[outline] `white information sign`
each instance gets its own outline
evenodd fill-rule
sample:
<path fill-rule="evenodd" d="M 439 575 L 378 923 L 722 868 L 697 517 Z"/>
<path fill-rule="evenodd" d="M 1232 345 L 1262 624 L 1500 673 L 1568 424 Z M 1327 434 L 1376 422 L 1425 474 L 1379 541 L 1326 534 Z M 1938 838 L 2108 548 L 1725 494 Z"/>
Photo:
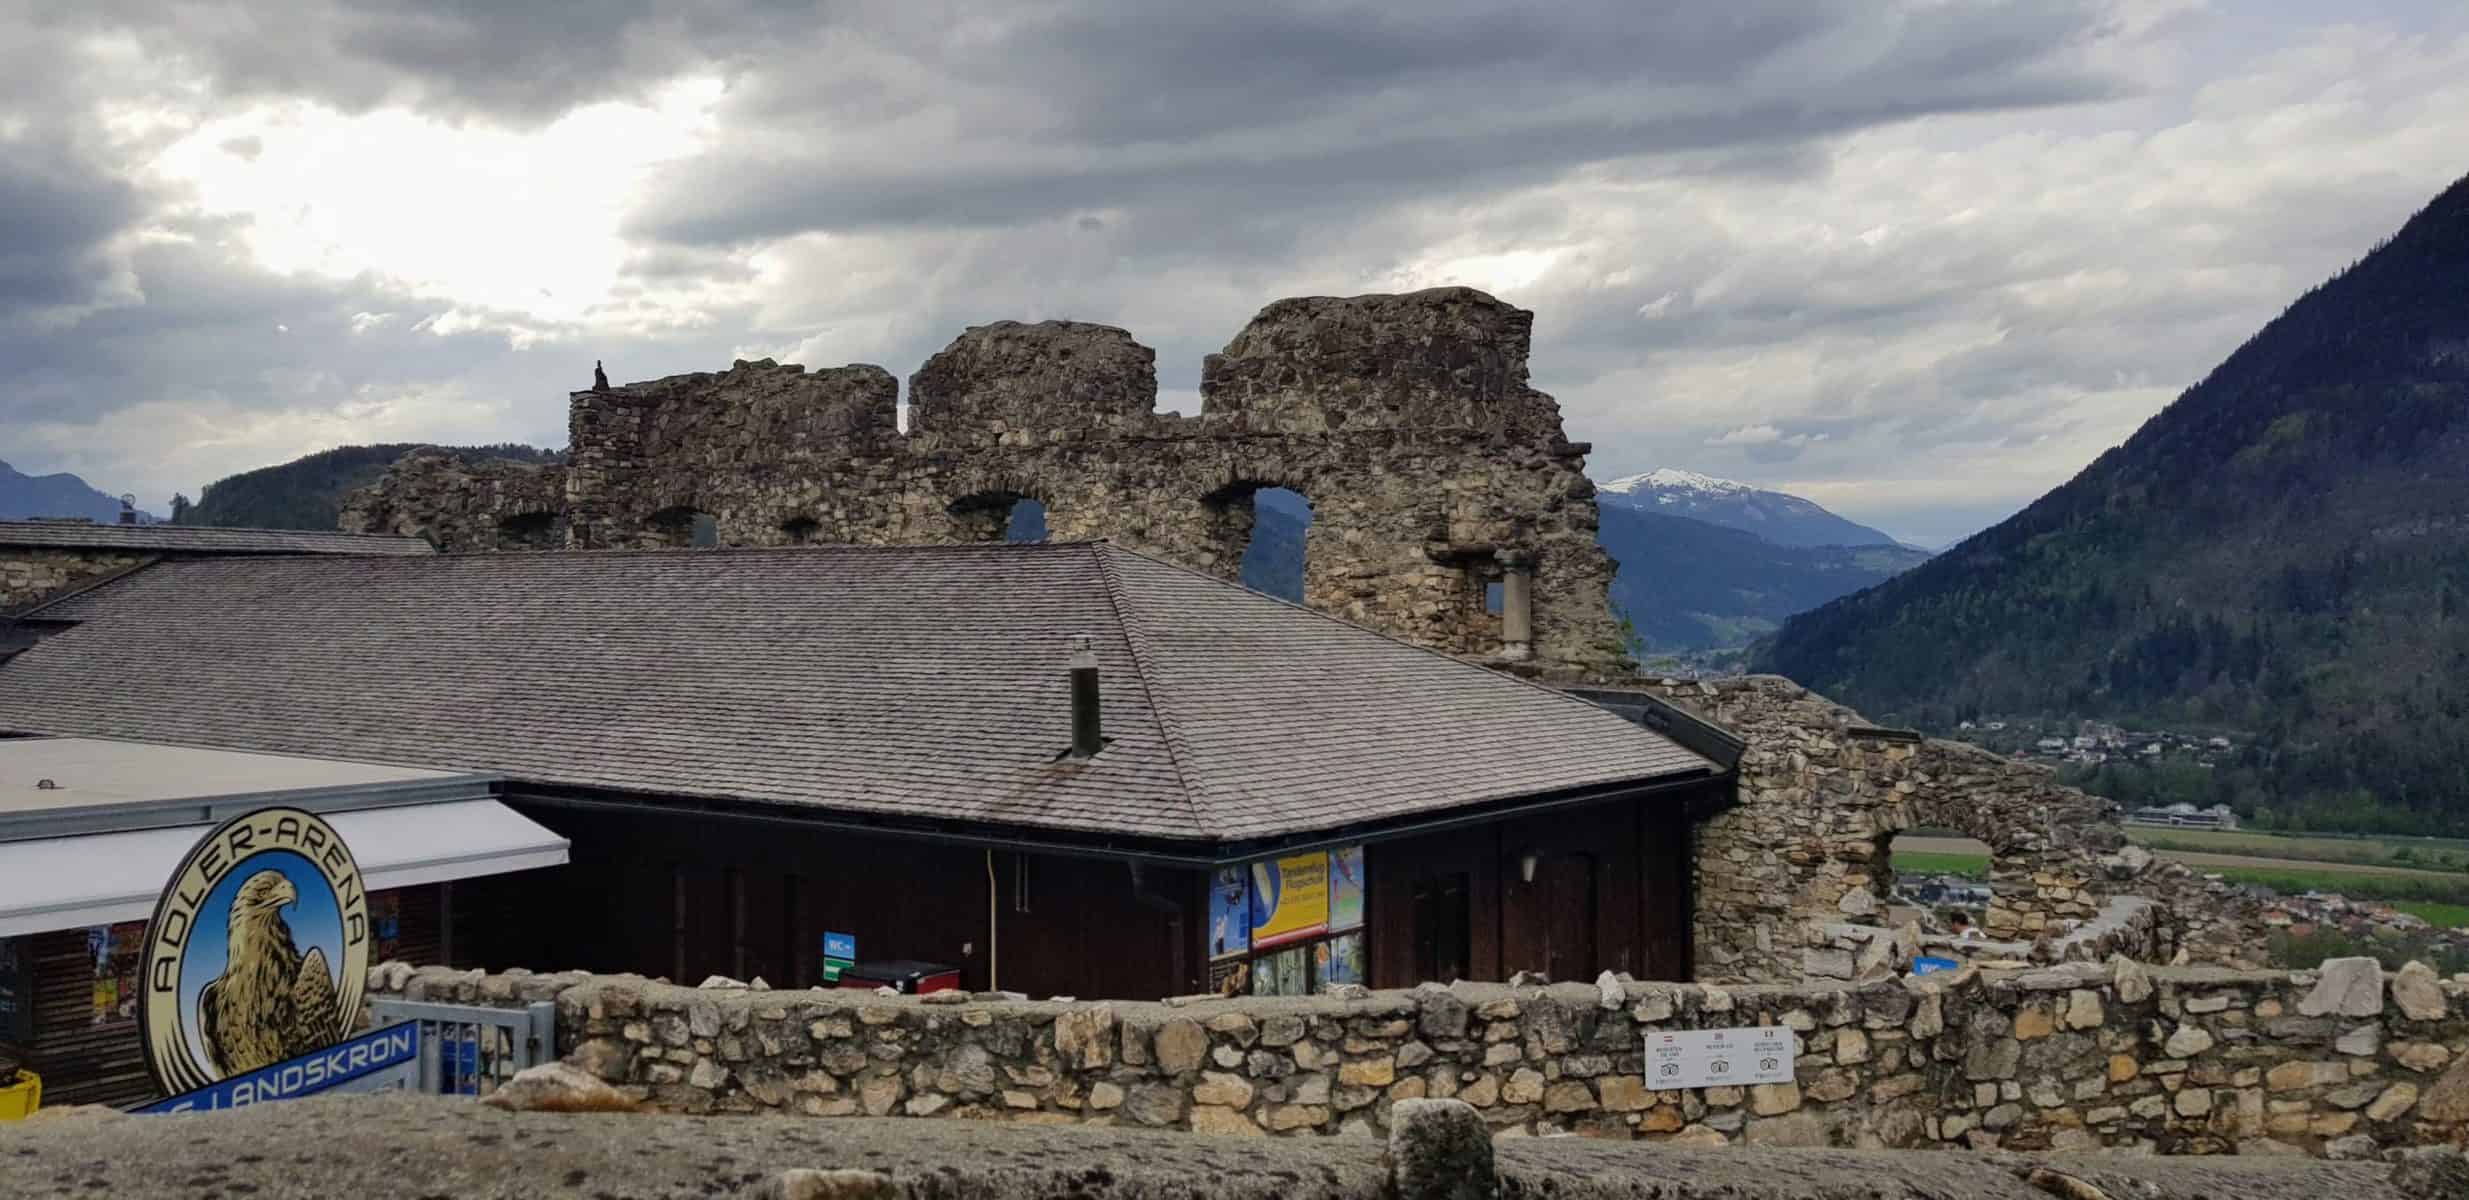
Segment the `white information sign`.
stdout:
<path fill-rule="evenodd" d="M 1683 1031 L 1650 1031 L 1644 1053 L 1646 1085 L 1651 1090 L 1792 1082 L 1799 1045 L 1797 1034 L 1787 1026 Z"/>

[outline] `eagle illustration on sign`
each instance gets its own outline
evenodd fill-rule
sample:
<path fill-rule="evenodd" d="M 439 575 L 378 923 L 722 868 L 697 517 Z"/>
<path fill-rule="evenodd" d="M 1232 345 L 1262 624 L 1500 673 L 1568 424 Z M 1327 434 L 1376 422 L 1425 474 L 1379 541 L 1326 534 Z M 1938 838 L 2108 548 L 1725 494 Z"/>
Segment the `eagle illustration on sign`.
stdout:
<path fill-rule="evenodd" d="M 150 1069 L 166 1092 L 183 1093 L 327 1048 L 356 1026 L 370 947 L 365 891 L 357 863 L 336 831 L 317 815 L 292 808 L 266 808 L 231 819 L 207 834 L 181 863 L 159 902 L 147 934 L 141 993 L 142 1042 Z"/>

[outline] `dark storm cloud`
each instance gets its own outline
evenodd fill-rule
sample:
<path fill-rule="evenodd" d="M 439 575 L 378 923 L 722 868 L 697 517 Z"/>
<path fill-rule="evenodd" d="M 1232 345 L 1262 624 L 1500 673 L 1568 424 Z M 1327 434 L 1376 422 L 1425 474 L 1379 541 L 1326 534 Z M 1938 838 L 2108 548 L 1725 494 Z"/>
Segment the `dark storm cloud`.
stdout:
<path fill-rule="evenodd" d="M 724 244 L 813 230 L 1003 225 L 1083 208 L 1153 207 L 1206 224 L 1231 211 L 1359 212 L 1420 194 L 1460 194 L 1542 179 L 1583 163 L 1674 151 L 1802 141 L 1923 114 L 2067 103 L 2114 93 L 2119 85 L 2078 57 L 2100 30 L 2094 7 L 2065 3 L 1937 9 L 1920 21 L 1863 5 L 1746 3 L 1662 13 L 1631 4 L 1588 4 L 1538 11 L 1461 3 L 1392 8 L 1266 5 L 1160 20 L 1149 5 L 1079 5 L 957 28 L 910 15 L 858 32 L 826 30 L 831 70 L 810 71 L 802 54 L 747 67 L 723 111 L 742 137 L 673 168 L 635 222 L 643 236 Z"/>
<path fill-rule="evenodd" d="M 92 299 L 109 270 L 101 254 L 105 243 L 140 218 L 146 209 L 136 188 L 108 174 L 64 145 L 30 140 L 0 142 L 0 219 L 0 325 L 45 311 L 79 305 Z"/>

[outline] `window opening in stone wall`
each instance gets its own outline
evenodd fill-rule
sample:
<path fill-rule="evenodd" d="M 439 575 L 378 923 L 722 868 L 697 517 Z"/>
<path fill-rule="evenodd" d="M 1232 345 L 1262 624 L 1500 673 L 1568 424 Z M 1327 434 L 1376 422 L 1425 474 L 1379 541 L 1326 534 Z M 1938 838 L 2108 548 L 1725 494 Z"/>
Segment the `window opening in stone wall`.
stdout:
<path fill-rule="evenodd" d="M 1040 542 L 1049 540 L 1045 504 L 1030 498 L 1023 498 L 1013 503 L 1005 530 L 1005 541 L 1017 543 Z"/>
<path fill-rule="evenodd" d="M 1985 936 L 1985 923 L 1994 893 L 1989 884 L 1992 848 L 1958 829 L 1920 827 L 1883 833 L 1875 841 L 1873 873 L 1879 881 L 1880 906 L 1876 918 L 1847 913 L 1857 923 L 1896 926 L 1907 920 L 1916 921 L 1924 935 Z M 1852 908 L 1866 907 L 1866 900 L 1848 895 L 1845 902 Z M 1957 916 L 1967 928 L 1957 928 Z"/>
<path fill-rule="evenodd" d="M 1472 976 L 1467 965 L 1471 957 L 1470 934 L 1470 874 L 1461 872 L 1426 876 L 1416 880 L 1412 890 L 1412 923 L 1417 981 L 1447 982 Z"/>
<path fill-rule="evenodd" d="M 1261 487 L 1251 494 L 1254 520 L 1241 563 L 1240 578 L 1246 587 L 1295 603 L 1303 603 L 1307 532 L 1314 519 L 1313 507 L 1303 495 L 1284 487 Z"/>
<path fill-rule="evenodd" d="M 974 542 L 1040 542 L 1048 539 L 1046 506 L 1036 498 L 1013 491 L 987 491 L 970 495 L 952 504 L 949 509 L 962 540 Z"/>
<path fill-rule="evenodd" d="M 546 549 L 561 548 L 565 540 L 563 521 L 557 513 L 533 512 L 508 516 L 498 524 L 499 547 L 509 549 Z"/>
<path fill-rule="evenodd" d="M 1504 583 L 1495 579 L 1486 583 L 1484 603 L 1486 614 L 1499 617 L 1503 611 L 1503 603 Z"/>
<path fill-rule="evenodd" d="M 785 540 L 790 544 L 809 544 L 815 540 L 820 528 L 820 523 L 812 517 L 798 516 L 783 522 L 779 528 Z"/>
<path fill-rule="evenodd" d="M 710 548 L 719 545 L 716 516 L 683 505 L 655 512 L 647 521 L 647 531 L 654 545 L 674 548 L 679 547 Z"/>

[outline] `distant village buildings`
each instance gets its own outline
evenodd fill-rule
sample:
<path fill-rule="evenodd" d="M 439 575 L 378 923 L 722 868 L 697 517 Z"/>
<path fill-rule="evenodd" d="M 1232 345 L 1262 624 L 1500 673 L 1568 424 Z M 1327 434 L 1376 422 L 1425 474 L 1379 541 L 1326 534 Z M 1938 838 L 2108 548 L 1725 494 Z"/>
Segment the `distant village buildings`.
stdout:
<path fill-rule="evenodd" d="M 2194 804 L 2181 802 L 2165 806 L 2149 806 L 2131 810 L 2124 819 L 2127 824 L 2139 826 L 2223 830 L 2236 830 L 2240 820 L 2227 804 L 2216 804 L 2207 808 L 2197 808 Z"/>

